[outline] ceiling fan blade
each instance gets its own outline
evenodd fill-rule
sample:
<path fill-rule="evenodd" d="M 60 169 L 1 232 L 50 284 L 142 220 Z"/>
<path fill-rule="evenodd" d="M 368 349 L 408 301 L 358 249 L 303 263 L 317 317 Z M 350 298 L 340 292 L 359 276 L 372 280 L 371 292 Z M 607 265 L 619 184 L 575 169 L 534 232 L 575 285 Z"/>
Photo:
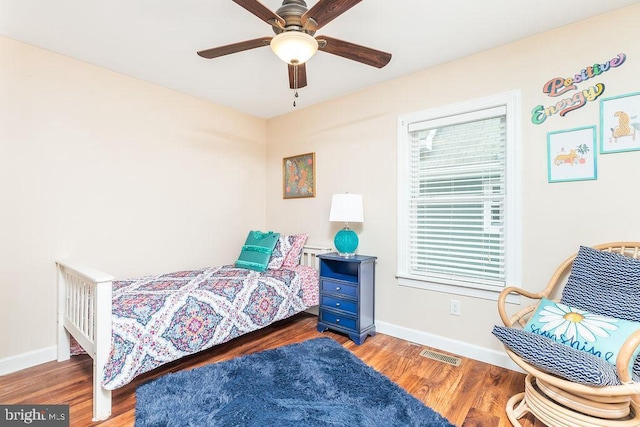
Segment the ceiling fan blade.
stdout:
<path fill-rule="evenodd" d="M 257 0 L 232 0 L 237 4 L 256 16 L 265 22 L 271 25 L 275 24 L 283 28 L 286 23 L 285 20 L 272 11 Z"/>
<path fill-rule="evenodd" d="M 369 65 L 374 67 L 381 68 L 388 64 L 391 59 L 392 55 L 388 53 L 356 44 L 333 38 L 324 36 L 320 36 L 316 37 L 319 43 L 319 50 L 326 52 Z"/>
<path fill-rule="evenodd" d="M 297 89 L 302 88 L 307 86 L 306 65 L 303 63 L 296 66 L 288 64 L 289 78 L 290 89 Z"/>
<path fill-rule="evenodd" d="M 216 58 L 222 56 L 247 50 L 267 46 L 270 44 L 272 37 L 261 37 L 263 38 L 254 39 L 222 46 L 204 50 L 198 51 L 197 54 L 202 57 L 209 59 Z"/>
<path fill-rule="evenodd" d="M 313 26 L 315 30 L 319 29 L 334 19 L 354 6 L 362 0 L 320 0 L 300 18 L 304 27 L 310 17 L 318 24 Z"/>

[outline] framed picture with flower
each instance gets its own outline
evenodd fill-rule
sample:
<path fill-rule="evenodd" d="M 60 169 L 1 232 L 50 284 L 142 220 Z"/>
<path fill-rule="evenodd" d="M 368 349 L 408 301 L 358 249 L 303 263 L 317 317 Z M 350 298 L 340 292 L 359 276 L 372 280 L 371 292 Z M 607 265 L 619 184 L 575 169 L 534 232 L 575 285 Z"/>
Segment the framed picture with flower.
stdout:
<path fill-rule="evenodd" d="M 315 171 L 315 153 L 308 153 L 304 154 L 283 158 L 283 199 L 315 197 L 315 186 L 316 182 Z"/>
<path fill-rule="evenodd" d="M 548 183 L 569 181 L 592 180 L 597 179 L 596 136 L 596 126 L 587 126 L 578 128 L 549 132 L 547 137 L 548 169 Z"/>

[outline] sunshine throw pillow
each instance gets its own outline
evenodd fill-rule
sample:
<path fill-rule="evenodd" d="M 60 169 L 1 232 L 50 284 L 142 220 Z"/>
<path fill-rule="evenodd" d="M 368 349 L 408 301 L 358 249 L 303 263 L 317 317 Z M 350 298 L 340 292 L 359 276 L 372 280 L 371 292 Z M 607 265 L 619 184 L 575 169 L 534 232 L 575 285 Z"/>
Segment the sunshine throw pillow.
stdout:
<path fill-rule="evenodd" d="M 549 338 L 557 342 L 594 355 L 601 358 L 614 365 L 620 349 L 627 338 L 640 328 L 640 323 L 595 314 L 543 298 L 538 307 L 525 326 L 524 330 Z M 631 366 L 640 352 L 640 347 L 633 356 Z"/>

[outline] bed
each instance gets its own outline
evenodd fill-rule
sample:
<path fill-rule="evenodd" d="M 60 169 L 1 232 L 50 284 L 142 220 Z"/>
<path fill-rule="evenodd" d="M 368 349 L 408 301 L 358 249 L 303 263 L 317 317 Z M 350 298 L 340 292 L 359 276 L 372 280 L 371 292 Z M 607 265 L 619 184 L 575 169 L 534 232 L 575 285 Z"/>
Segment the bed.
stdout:
<path fill-rule="evenodd" d="M 93 359 L 93 422 L 109 418 L 111 414 L 111 391 L 127 384 L 136 376 L 179 358 L 204 350 L 293 315 L 318 304 L 318 255 L 330 251 L 321 247 L 303 246 L 299 265 L 272 269 L 260 272 L 231 265 L 143 277 L 138 279 L 117 281 L 110 275 L 72 261 L 57 261 L 58 283 L 58 361 L 69 360 L 72 337 Z"/>

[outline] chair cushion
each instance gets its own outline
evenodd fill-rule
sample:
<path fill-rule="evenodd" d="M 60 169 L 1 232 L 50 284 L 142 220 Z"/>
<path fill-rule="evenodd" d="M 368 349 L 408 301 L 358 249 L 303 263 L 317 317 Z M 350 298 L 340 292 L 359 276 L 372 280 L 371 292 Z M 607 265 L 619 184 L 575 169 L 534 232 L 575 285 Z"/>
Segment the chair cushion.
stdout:
<path fill-rule="evenodd" d="M 519 329 L 500 326 L 494 326 L 492 333 L 508 348 L 530 364 L 542 370 L 570 381 L 591 386 L 599 386 L 620 385 L 615 366 L 594 355 L 563 345 L 543 336 Z M 640 377 L 634 373 L 633 380 L 640 381 Z"/>
<path fill-rule="evenodd" d="M 536 310 L 525 325 L 524 330 L 549 338 L 556 342 L 594 355 L 601 358 L 614 365 L 621 347 L 631 334 L 640 329 L 640 323 L 596 314 L 543 298 L 540 302 Z M 640 352 L 640 346 L 634 353 L 632 360 L 635 362 Z"/>
<path fill-rule="evenodd" d="M 572 266 L 571 272 L 562 294 L 561 302 L 569 306 L 576 307 L 597 314 L 633 321 L 640 322 L 640 260 L 614 253 L 597 250 L 589 247 L 581 246 Z"/>

